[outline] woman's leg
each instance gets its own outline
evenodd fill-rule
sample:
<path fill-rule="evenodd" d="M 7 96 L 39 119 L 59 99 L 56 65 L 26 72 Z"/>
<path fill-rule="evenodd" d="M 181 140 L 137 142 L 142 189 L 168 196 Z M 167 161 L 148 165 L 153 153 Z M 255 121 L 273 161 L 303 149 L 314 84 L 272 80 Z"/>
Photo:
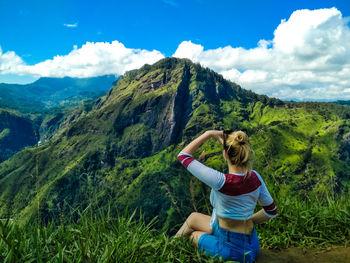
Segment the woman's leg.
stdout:
<path fill-rule="evenodd" d="M 205 233 L 212 234 L 212 230 L 210 227 L 210 221 L 211 217 L 210 216 L 195 212 L 193 212 L 186 220 L 182 226 L 176 234 L 175 237 L 178 237 L 190 235 L 194 243 L 197 244 L 200 236 Z"/>

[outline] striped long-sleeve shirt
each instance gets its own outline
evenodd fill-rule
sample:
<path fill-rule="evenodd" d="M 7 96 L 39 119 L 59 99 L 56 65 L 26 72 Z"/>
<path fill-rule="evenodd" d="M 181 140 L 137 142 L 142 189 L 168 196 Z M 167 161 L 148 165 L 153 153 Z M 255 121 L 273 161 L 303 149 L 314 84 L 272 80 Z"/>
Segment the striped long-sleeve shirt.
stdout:
<path fill-rule="evenodd" d="M 249 176 L 245 176 L 244 174 L 234 173 L 225 174 L 221 172 L 206 166 L 192 157 L 192 155 L 182 152 L 178 153 L 178 159 L 189 172 L 206 184 L 211 187 L 210 202 L 213 207 L 213 211 L 211 221 L 211 226 L 213 225 L 216 215 L 225 218 L 229 218 L 239 220 L 246 220 L 252 217 L 258 200 L 263 207 L 265 215 L 271 218 L 277 216 L 277 208 L 261 176 L 256 171 L 252 170 Z"/>

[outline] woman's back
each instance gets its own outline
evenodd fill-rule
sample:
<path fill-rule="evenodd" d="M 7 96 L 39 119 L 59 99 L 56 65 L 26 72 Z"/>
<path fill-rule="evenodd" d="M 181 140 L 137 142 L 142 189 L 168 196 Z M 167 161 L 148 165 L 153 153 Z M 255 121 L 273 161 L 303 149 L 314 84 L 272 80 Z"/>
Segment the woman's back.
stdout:
<path fill-rule="evenodd" d="M 218 216 L 220 226 L 230 231 L 244 233 L 251 233 L 252 229 L 254 225 L 251 219 L 258 200 L 263 207 L 267 216 L 273 217 L 277 214 L 277 210 L 273 200 L 266 187 L 264 182 L 259 174 L 254 170 L 247 174 L 234 173 L 226 174 L 206 166 L 194 158 L 189 154 L 181 152 L 177 155 L 179 160 L 185 168 L 200 180 L 212 188 L 210 196 L 210 200 L 213 210 L 211 222 L 211 227 Z"/>
<path fill-rule="evenodd" d="M 189 216 L 176 234 L 176 237 L 190 235 L 192 242 L 205 252 L 213 256 L 218 255 L 226 259 L 230 258 L 235 261 L 244 262 L 253 262 L 259 253 L 259 240 L 254 225 L 260 223 L 267 221 L 268 219 L 277 215 L 277 209 L 260 175 L 255 171 L 251 171 L 251 163 L 253 152 L 250 147 L 248 135 L 241 131 L 219 131 L 211 130 L 204 133 L 190 143 L 179 153 L 178 158 L 186 169 L 204 183 L 211 187 L 210 201 L 213 207 L 212 217 L 200 213 L 194 212 Z M 192 154 L 210 137 L 217 139 L 223 146 L 223 155 L 228 165 L 229 174 L 225 174 L 221 172 L 206 166 L 192 157 Z M 259 212 L 253 213 L 258 200 L 263 207 Z"/>
<path fill-rule="evenodd" d="M 254 224 L 252 219 L 244 220 L 237 220 L 229 218 L 222 218 L 218 216 L 217 217 L 218 221 L 221 228 L 234 232 L 242 233 L 246 234 L 250 234 L 252 233 L 254 228 Z"/>

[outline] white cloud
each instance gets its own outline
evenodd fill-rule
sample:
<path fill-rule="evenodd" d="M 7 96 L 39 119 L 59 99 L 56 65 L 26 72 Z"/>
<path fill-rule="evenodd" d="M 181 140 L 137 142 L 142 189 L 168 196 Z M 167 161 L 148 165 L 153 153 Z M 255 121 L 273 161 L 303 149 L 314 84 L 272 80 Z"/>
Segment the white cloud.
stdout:
<path fill-rule="evenodd" d="M 205 51 L 203 46 L 187 41 L 181 43 L 173 56 L 187 58 L 206 66 L 220 73 L 225 77 L 241 85 L 256 92 L 284 99 L 350 99 L 349 89 L 350 85 L 350 31 L 347 18 L 343 18 L 339 10 L 335 8 L 330 9 L 302 10 L 295 11 L 288 20 L 283 19 L 274 32 L 274 39 L 269 41 L 260 40 L 256 48 L 250 49 L 227 46 Z"/>
<path fill-rule="evenodd" d="M 138 68 L 147 63 L 151 64 L 165 57 L 157 50 L 152 51 L 137 49 L 131 49 L 127 48 L 121 43 L 117 41 L 110 42 L 88 42 L 79 49 L 75 44 L 72 51 L 66 55 L 58 55 L 53 58 L 34 65 L 26 65 L 21 58 L 11 51 L 4 54 L 0 54 L 0 74 L 12 74 L 29 75 L 51 77 L 62 77 L 66 76 L 75 77 L 89 77 L 110 74 L 122 75 L 129 70 Z"/>
<path fill-rule="evenodd" d="M 2 50 L 0 46 L 0 73 L 12 71 L 11 70 L 14 68 L 24 63 L 22 59 L 12 51 L 9 51 L 5 53 L 2 53 Z"/>
<path fill-rule="evenodd" d="M 77 21 L 76 23 L 72 24 L 62 24 L 66 27 L 71 28 L 76 28 L 78 25 Z"/>
<path fill-rule="evenodd" d="M 200 45 L 184 40 L 178 47 L 173 56 L 188 58 L 220 73 L 226 78 L 238 83 L 244 88 L 250 89 L 258 93 L 285 99 L 350 99 L 350 29 L 348 25 L 349 20 L 343 17 L 339 10 L 335 8 L 328 9 L 308 10 L 295 10 L 288 20 L 284 19 L 274 32 L 274 38 L 270 40 L 260 40 L 255 48 L 250 49 L 229 46 L 206 50 Z M 147 50 L 126 48 L 123 44 L 117 41 L 110 42 L 88 42 L 79 48 L 75 44 L 71 53 L 64 55 L 58 55 L 52 58 L 34 65 L 27 65 L 13 50 L 3 53 L 0 47 L 0 74 L 16 74 L 36 76 L 57 77 L 69 76 L 74 77 L 88 77 L 109 74 L 122 75 L 125 71 L 141 67 L 146 63 L 151 64 L 165 57 L 162 53 L 156 50 L 151 51 Z"/>
<path fill-rule="evenodd" d="M 194 44 L 190 41 L 183 41 L 178 47 L 174 55 L 172 56 L 182 58 L 187 58 L 193 61 L 197 61 L 200 55 L 203 54 L 204 48 L 203 46 Z"/>

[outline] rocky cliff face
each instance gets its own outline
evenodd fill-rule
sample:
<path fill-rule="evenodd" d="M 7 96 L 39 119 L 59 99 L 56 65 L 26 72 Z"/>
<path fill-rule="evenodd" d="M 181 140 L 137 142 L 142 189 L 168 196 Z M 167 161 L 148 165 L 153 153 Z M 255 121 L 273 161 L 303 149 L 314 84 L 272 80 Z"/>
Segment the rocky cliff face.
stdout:
<path fill-rule="evenodd" d="M 95 111 L 88 119 L 100 119 L 99 125 L 90 121 L 79 122 L 69 128 L 66 133 L 69 138 L 89 131 L 113 134 L 118 142 L 115 146 L 116 155 L 131 158 L 139 158 L 152 155 L 173 144 L 190 138 L 203 129 L 223 125 L 221 118 L 224 114 L 220 107 L 220 101 L 229 101 L 236 100 L 246 104 L 264 98 L 273 104 L 279 103 L 284 104 L 280 101 L 271 99 L 243 90 L 238 86 L 225 80 L 221 76 L 210 70 L 193 63 L 188 60 L 172 58 L 160 61 L 152 66 L 147 65 L 140 69 L 129 72 L 103 97 L 96 102 Z"/>
<path fill-rule="evenodd" d="M 36 134 L 35 127 L 33 127 L 32 121 L 26 118 L 21 117 L 15 114 L 5 110 L 0 110 L 0 162 L 8 158 L 21 149 L 26 146 L 33 146 L 37 141 L 38 136 Z"/>

